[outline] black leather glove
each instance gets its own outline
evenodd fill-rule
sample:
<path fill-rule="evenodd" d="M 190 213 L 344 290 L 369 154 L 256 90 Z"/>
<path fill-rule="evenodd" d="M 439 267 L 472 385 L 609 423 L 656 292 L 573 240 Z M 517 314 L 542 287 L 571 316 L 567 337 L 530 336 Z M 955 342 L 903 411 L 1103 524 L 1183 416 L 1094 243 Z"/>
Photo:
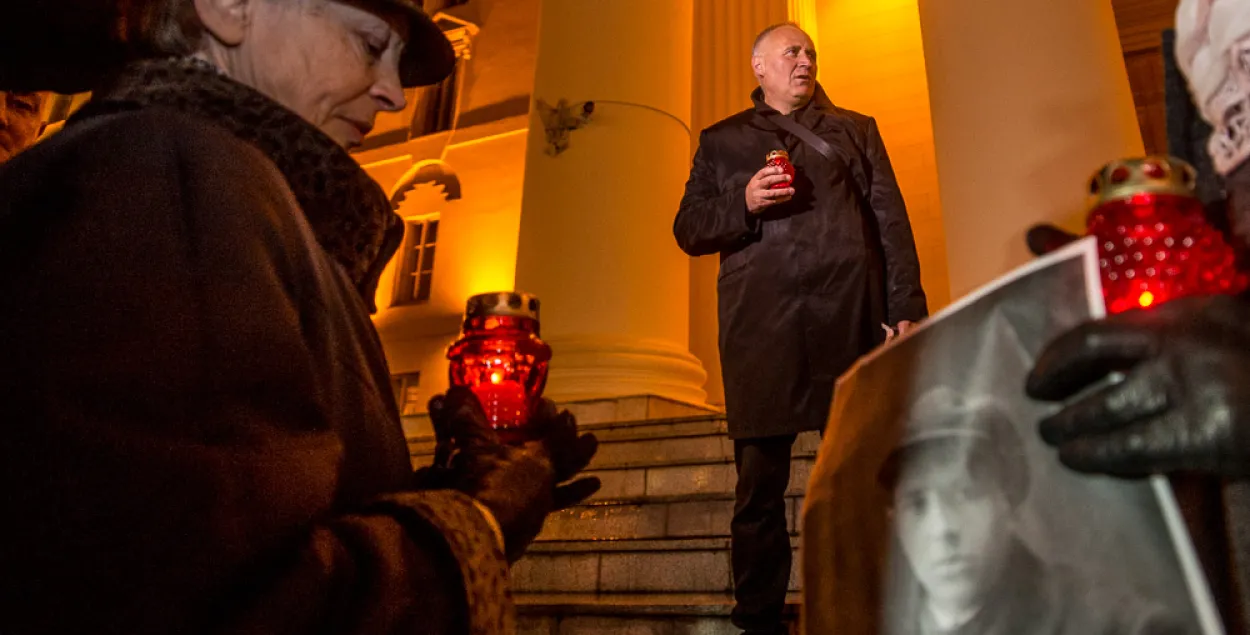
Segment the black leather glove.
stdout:
<path fill-rule="evenodd" d="M 1070 233 L 1051 224 L 1039 224 L 1031 227 L 1026 233 L 1026 242 L 1029 249 L 1036 256 L 1044 255 L 1056 250 L 1080 238 L 1080 236 Z"/>
<path fill-rule="evenodd" d="M 1228 477 L 1250 476 L 1250 308 L 1243 299 L 1220 296 L 1179 299 L 1146 311 L 1132 311 L 1081 326 L 1057 338 L 1044 350 L 1027 380 L 1026 392 L 1032 397 L 1047 400 L 1070 400 L 1062 410 L 1040 422 L 1043 440 L 1058 448 L 1060 461 L 1075 470 L 1133 477 L 1159 473 L 1198 472 Z M 1124 380 L 1076 396 L 1113 372 L 1125 373 Z"/>
<path fill-rule="evenodd" d="M 479 402 L 469 389 L 456 387 L 430 401 L 429 410 L 438 441 L 434 463 L 425 474 L 426 485 L 453 488 L 472 496 L 489 509 L 501 527 L 509 560 L 515 562 L 539 533 L 548 514 L 575 504 L 594 494 L 602 485 L 597 477 L 582 478 L 563 485 L 556 485 L 572 478 L 589 464 L 597 448 L 597 439 L 591 434 L 577 436 L 576 421 L 568 411 L 557 413 L 554 404 L 546 400 L 531 421 L 532 439 L 520 445 L 504 445 L 489 426 Z"/>

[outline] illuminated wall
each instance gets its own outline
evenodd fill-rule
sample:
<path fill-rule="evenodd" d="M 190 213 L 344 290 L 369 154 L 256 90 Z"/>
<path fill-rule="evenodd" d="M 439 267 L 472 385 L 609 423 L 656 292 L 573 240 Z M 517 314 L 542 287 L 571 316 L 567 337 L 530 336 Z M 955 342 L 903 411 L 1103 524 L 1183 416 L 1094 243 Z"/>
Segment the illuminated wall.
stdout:
<path fill-rule="evenodd" d="M 946 242 L 939 193 L 924 51 L 917 0 L 802 0 L 814 4 L 819 58 L 818 79 L 836 104 L 874 117 L 877 121 L 908 208 L 921 264 L 923 286 L 928 296 L 930 311 L 937 311 L 951 300 L 947 263 Z"/>
<path fill-rule="evenodd" d="M 399 194 L 398 212 L 408 220 L 439 219 L 439 228 L 429 302 L 392 307 L 397 270 L 403 265 L 403 253 L 397 254 L 383 274 L 376 300 L 379 310 L 374 318 L 393 374 L 421 373 L 419 411 L 427 398 L 447 388 L 445 349 L 457 336 L 466 298 L 485 291 L 510 290 L 514 284 L 529 113 L 537 48 L 539 0 L 475 0 L 452 9 L 440 22 L 458 48 L 468 52 L 458 68 L 456 113 L 450 130 L 386 144 L 356 153 L 357 159 L 389 194 Z M 402 134 L 413 116 L 411 103 L 407 111 L 380 118 L 371 137 L 385 140 Z M 435 182 L 410 183 L 413 174 L 432 167 L 459 185 L 460 198 L 448 201 L 446 187 Z"/>
<path fill-rule="evenodd" d="M 1083 220 L 1087 181 L 1094 170 L 1113 158 L 1141 155 L 1143 147 L 1111 1 L 1051 0 L 1044 2 L 987 2 L 983 0 L 919 0 L 927 71 L 952 292 L 960 296 L 1031 259 L 1023 237 L 1032 224 L 1047 221 L 1080 231 Z"/>

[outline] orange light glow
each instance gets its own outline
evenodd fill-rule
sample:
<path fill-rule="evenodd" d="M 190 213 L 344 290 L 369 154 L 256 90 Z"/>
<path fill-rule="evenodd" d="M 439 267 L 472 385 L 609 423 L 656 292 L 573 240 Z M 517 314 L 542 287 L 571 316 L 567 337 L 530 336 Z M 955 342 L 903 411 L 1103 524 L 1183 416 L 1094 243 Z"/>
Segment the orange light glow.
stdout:
<path fill-rule="evenodd" d="M 502 374 L 498 371 L 496 371 L 491 373 L 489 378 L 491 383 L 496 385 L 501 383 L 503 379 Z"/>
<path fill-rule="evenodd" d="M 1143 308 L 1147 308 L 1153 304 L 1155 299 L 1153 293 L 1149 291 L 1144 291 L 1139 297 L 1138 302 L 1139 306 Z"/>

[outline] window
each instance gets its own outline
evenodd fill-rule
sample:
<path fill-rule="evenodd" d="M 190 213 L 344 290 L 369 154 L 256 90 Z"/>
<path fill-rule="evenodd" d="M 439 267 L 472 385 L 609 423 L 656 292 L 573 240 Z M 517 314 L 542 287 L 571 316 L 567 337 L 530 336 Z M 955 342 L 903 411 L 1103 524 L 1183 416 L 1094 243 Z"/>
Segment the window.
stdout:
<path fill-rule="evenodd" d="M 414 105 L 409 134 L 409 138 L 417 138 L 451 129 L 455 116 L 457 78 L 460 72 L 460 64 L 456 63 L 451 74 L 438 84 L 414 89 L 408 97 Z"/>
<path fill-rule="evenodd" d="M 419 386 L 420 372 L 392 375 L 391 380 L 392 388 L 400 414 L 404 416 L 418 414 L 421 408 Z"/>
<path fill-rule="evenodd" d="M 402 268 L 397 276 L 393 305 L 416 304 L 428 302 L 430 295 L 439 222 L 437 218 L 407 222 L 403 252 Z"/>

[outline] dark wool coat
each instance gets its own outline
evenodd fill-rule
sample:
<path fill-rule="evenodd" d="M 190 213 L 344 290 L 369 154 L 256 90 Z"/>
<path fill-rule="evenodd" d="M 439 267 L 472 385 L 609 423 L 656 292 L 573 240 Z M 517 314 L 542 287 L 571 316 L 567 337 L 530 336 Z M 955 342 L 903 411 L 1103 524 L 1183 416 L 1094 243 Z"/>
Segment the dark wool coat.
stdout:
<path fill-rule="evenodd" d="M 345 236 L 311 218 L 317 203 L 342 191 L 356 192 L 357 207 L 338 207 L 341 227 L 386 227 L 389 219 L 354 219 L 374 197 L 349 156 L 273 102 L 210 72 L 156 65 L 113 98 L 106 92 L 64 131 L 0 167 L 0 484 L 5 510 L 0 546 L 0 629 L 4 633 L 494 633 L 512 630 L 504 557 L 484 516 L 460 493 L 411 491 L 412 471 L 382 352 L 352 270 L 368 288 L 369 266 L 355 267 L 344 244 L 360 244 L 367 260 L 390 258 L 380 230 Z"/>
<path fill-rule="evenodd" d="M 819 86 L 812 102 L 792 115 L 831 145 L 837 153 L 833 162 L 766 118 L 776 112 L 764 103 L 759 88 L 753 95 L 755 107 L 732 116 L 704 130 L 673 228 L 679 247 L 692 256 L 719 254 L 719 338 L 730 437 L 745 438 L 788 434 L 824 428 L 836 378 L 860 356 L 885 339 L 881 324 L 920 319 L 928 315 L 909 218 L 874 119 L 833 105 Z M 744 190 L 752 176 L 765 165 L 766 154 L 775 149 L 786 149 L 796 170 L 795 197 L 754 217 L 747 212 Z"/>

